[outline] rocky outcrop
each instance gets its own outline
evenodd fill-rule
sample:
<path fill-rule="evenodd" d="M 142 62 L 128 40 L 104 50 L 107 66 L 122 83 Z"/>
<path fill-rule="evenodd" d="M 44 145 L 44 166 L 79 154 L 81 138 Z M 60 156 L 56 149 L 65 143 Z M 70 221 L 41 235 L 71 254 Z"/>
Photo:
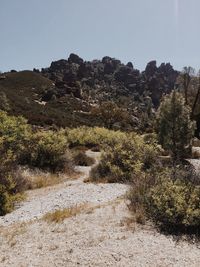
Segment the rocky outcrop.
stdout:
<path fill-rule="evenodd" d="M 74 97 L 79 100 L 80 106 L 85 101 L 89 106 L 98 105 L 103 102 L 110 101 L 117 103 L 128 113 L 131 118 L 135 118 L 132 123 L 133 128 L 138 125 L 138 127 L 144 129 L 148 128 L 150 117 L 155 116 L 155 109 L 159 106 L 160 100 L 163 95 L 168 93 L 174 88 L 177 77 L 179 73 L 173 69 L 170 63 L 163 63 L 158 67 L 156 61 L 150 61 L 143 72 L 138 71 L 131 62 L 124 64 L 119 60 L 106 56 L 99 60 L 85 61 L 76 54 L 70 54 L 69 59 L 62 59 L 51 63 L 50 67 L 41 70 L 42 75 L 53 81 L 55 87 L 45 92 L 42 97 L 42 101 L 62 101 L 67 95 Z"/>
<path fill-rule="evenodd" d="M 114 128 L 120 128 L 126 130 L 132 129 L 141 131 L 145 131 L 151 128 L 156 109 L 159 105 L 162 95 L 170 92 L 174 87 L 178 74 L 169 63 L 163 63 L 158 67 L 156 61 L 149 62 L 143 72 L 137 70 L 132 62 L 125 64 L 118 60 L 108 56 L 90 61 L 86 61 L 75 54 L 70 54 L 68 59 L 62 59 L 52 62 L 49 67 L 41 69 L 33 69 L 33 71 L 24 71 L 15 73 L 14 70 L 9 73 L 0 73 L 0 83 L 1 89 L 8 98 L 10 113 L 14 115 L 24 115 L 32 124 L 45 125 L 54 125 L 64 127 L 74 127 L 82 125 L 94 126 L 106 126 L 102 118 L 94 113 L 94 108 L 101 108 L 103 104 L 110 103 L 117 107 L 126 119 L 116 119 L 113 123 Z M 22 92 L 23 97 L 16 98 L 19 92 L 19 87 Z M 7 105 L 3 105 L 3 110 L 8 110 Z M 40 105 L 44 102 L 45 106 Z"/>
<path fill-rule="evenodd" d="M 57 97 L 62 96 L 65 94 L 74 94 L 77 98 L 82 98 L 82 93 L 87 94 L 90 98 L 95 96 L 95 101 L 96 101 L 108 98 L 109 100 L 116 97 L 125 96 L 129 97 L 133 95 L 135 99 L 139 99 L 139 96 L 146 95 L 148 94 L 152 99 L 153 106 L 157 107 L 163 94 L 170 92 L 173 88 L 178 74 L 169 63 L 162 63 L 158 68 L 156 61 L 152 61 L 147 64 L 145 71 L 141 72 L 134 68 L 133 64 L 129 62 L 125 65 L 119 60 L 106 56 L 101 59 L 103 60 L 95 60 L 88 62 L 85 61 L 76 54 L 71 54 L 67 60 L 63 59 L 52 62 L 49 68 L 42 69 L 42 74 L 55 82 L 55 86 L 58 88 Z"/>

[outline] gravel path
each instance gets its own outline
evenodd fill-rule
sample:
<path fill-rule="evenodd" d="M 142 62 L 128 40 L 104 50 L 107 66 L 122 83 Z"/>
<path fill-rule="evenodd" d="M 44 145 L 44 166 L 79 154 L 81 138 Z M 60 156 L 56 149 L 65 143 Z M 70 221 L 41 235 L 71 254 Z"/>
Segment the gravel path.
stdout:
<path fill-rule="evenodd" d="M 60 185 L 47 189 L 38 190 L 36 194 L 30 191 L 28 194 L 27 200 L 22 203 L 19 208 L 3 217 L 0 217 L 0 226 L 7 226 L 14 223 L 21 222 L 26 222 L 32 220 L 41 218 L 45 213 L 56 210 L 70 207 L 81 204 L 92 204 L 96 205 L 111 201 L 122 196 L 127 192 L 128 186 L 121 184 L 99 184 L 85 183 L 83 182 L 86 177 L 88 177 L 91 167 L 77 167 L 76 169 L 82 173 L 79 179 L 72 181 L 68 181 Z M 99 153 L 90 151 L 87 151 L 87 155 L 97 159 Z"/>
<path fill-rule="evenodd" d="M 22 225 L 19 229 L 9 227 L 2 232 L 0 239 L 0 267 L 75 267 L 79 266 L 84 267 L 104 267 L 108 266 L 127 267 L 200 267 L 200 249 L 195 245 L 184 242 L 177 243 L 172 238 L 162 235 L 151 229 L 140 228 L 136 225 L 127 223 L 130 215 L 124 202 L 116 201 L 115 203 L 99 207 L 95 209 L 90 213 L 86 212 L 75 217 L 70 218 L 59 224 L 49 224 L 43 221 L 37 221 L 27 225 Z"/>
<path fill-rule="evenodd" d="M 83 181 L 88 175 L 90 167 L 79 167 L 78 170 L 83 172 L 79 179 L 66 182 L 60 185 L 44 189 L 29 192 L 29 198 L 22 204 L 20 208 L 0 219 L 0 267 L 75 267 L 79 266 L 84 267 L 104 267 L 108 266 L 127 267 L 200 267 L 200 249 L 197 245 L 182 241 L 177 243 L 171 236 L 168 237 L 159 233 L 151 227 L 145 226 L 139 226 L 133 222 L 132 217 L 125 202 L 122 197 L 128 189 L 127 185 L 117 184 L 98 184 L 84 183 Z M 56 224 L 49 224 L 43 220 L 38 220 L 41 216 L 47 212 L 66 207 L 70 207 L 81 203 L 87 203 L 92 208 L 89 210 L 85 209 L 79 215 L 66 219 L 62 223 Z M 98 154 L 88 151 L 88 155 L 98 158 Z"/>

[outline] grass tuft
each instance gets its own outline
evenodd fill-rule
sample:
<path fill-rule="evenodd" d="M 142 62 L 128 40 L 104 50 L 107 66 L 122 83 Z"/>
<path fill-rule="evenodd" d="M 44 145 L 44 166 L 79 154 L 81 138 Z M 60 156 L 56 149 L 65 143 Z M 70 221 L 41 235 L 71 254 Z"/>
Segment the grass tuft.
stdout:
<path fill-rule="evenodd" d="M 76 205 L 76 206 L 59 210 L 58 210 L 51 212 L 46 213 L 43 217 L 43 221 L 44 220 L 49 223 L 60 223 L 64 221 L 65 219 L 76 216 L 76 215 L 80 214 L 85 207 L 85 205 Z"/>

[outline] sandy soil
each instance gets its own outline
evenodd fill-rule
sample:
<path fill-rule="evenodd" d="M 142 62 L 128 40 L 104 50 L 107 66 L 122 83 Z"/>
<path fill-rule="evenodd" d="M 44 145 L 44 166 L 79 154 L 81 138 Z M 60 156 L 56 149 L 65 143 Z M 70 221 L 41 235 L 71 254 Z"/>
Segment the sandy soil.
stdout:
<path fill-rule="evenodd" d="M 90 168 L 81 168 L 79 170 L 84 172 L 79 179 L 71 181 L 49 188 L 33 191 L 28 193 L 28 198 L 18 209 L 7 215 L 0 218 L 0 267 L 5 267 L 9 266 L 18 267 L 43 267 L 64 266 L 68 267 L 79 266 L 103 266 L 132 266 L 153 266 L 158 267 L 177 266 L 200 266 L 200 248 L 195 244 L 191 244 L 184 241 L 176 242 L 171 236 L 167 237 L 157 232 L 151 227 L 146 226 L 142 227 L 135 224 L 131 219 L 131 215 L 123 197 L 128 190 L 128 186 L 119 184 L 98 184 L 84 183 L 83 181 L 88 175 Z M 83 209 L 81 213 L 76 216 L 66 219 L 61 223 L 55 224 L 46 222 L 41 218 L 46 212 L 85 203 L 87 208 Z M 98 153 L 88 152 L 90 156 L 97 157 Z"/>

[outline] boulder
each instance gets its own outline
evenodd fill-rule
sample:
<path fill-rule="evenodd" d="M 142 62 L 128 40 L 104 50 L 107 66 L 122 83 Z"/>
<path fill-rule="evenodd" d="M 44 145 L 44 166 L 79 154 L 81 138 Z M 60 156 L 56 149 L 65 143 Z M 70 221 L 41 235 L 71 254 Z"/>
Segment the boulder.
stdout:
<path fill-rule="evenodd" d="M 71 53 L 68 59 L 69 64 L 70 63 L 74 63 L 80 65 L 84 62 L 83 59 L 78 56 L 78 55 Z"/>

